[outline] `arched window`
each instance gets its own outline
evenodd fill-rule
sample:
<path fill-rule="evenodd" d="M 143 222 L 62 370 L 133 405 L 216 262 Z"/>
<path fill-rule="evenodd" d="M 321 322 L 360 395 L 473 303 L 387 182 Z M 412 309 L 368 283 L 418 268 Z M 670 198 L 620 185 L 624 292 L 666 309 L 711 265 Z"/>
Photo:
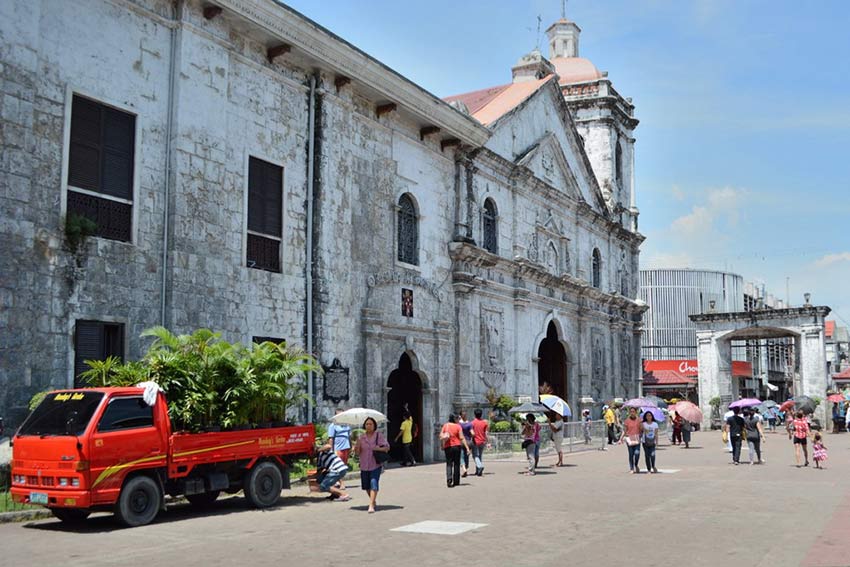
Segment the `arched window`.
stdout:
<path fill-rule="evenodd" d="M 601 288 L 601 255 L 598 248 L 594 248 L 592 255 L 592 286 L 596 288 Z"/>
<path fill-rule="evenodd" d="M 614 165 L 615 169 L 615 179 L 617 187 L 622 187 L 623 177 L 623 162 L 622 147 L 619 138 L 616 145 L 615 154 L 615 161 Z"/>
<path fill-rule="evenodd" d="M 400 197 L 398 204 L 397 221 L 397 257 L 399 261 L 418 266 L 418 217 L 415 205 L 412 198 L 407 193 Z"/>
<path fill-rule="evenodd" d="M 498 240 L 497 217 L 497 212 L 495 204 L 493 200 L 489 198 L 485 200 L 482 218 L 482 241 L 484 249 L 494 254 L 498 254 Z"/>

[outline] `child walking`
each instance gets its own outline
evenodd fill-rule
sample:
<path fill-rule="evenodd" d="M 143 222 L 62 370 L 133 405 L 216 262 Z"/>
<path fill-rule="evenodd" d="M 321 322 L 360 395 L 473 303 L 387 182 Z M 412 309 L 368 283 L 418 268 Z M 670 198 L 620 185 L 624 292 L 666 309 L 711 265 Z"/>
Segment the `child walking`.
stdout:
<path fill-rule="evenodd" d="M 815 462 L 815 468 L 821 468 L 820 463 L 827 460 L 828 458 L 827 448 L 822 444 L 822 438 L 820 433 L 816 433 L 814 437 L 813 448 L 813 458 Z"/>

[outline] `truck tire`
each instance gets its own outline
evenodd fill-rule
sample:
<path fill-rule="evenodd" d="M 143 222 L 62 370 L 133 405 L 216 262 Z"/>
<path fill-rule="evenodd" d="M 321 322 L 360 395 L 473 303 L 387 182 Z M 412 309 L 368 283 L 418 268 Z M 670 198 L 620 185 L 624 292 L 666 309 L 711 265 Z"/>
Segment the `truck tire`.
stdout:
<path fill-rule="evenodd" d="M 257 464 L 247 475 L 244 482 L 244 492 L 247 500 L 256 508 L 266 508 L 274 505 L 279 500 L 283 482 L 282 475 L 279 468 L 273 463 L 265 461 Z"/>
<path fill-rule="evenodd" d="M 75 525 L 83 523 L 88 517 L 90 515 L 90 511 L 85 509 L 61 508 L 50 508 L 52 514 L 63 523 L 71 525 Z"/>
<path fill-rule="evenodd" d="M 199 508 L 204 508 L 213 504 L 219 496 L 220 491 L 212 491 L 189 495 L 185 496 L 188 502 L 193 506 Z"/>
<path fill-rule="evenodd" d="M 122 489 L 115 507 L 115 514 L 120 523 L 128 527 L 134 527 L 148 524 L 157 516 L 162 500 L 162 495 L 159 484 L 150 477 L 142 475 L 129 479 Z"/>

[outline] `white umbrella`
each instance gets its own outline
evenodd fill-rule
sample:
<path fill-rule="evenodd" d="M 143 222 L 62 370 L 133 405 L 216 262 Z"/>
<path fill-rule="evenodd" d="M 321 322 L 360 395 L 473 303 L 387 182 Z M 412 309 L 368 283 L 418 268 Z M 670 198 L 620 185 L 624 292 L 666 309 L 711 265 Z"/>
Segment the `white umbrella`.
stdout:
<path fill-rule="evenodd" d="M 572 413 L 568 403 L 558 396 L 546 394 L 541 394 L 540 399 L 541 403 L 556 413 L 564 417 L 571 417 Z"/>
<path fill-rule="evenodd" d="M 366 408 L 357 407 L 346 410 L 332 417 L 332 421 L 337 424 L 344 425 L 348 425 L 356 427 L 361 427 L 367 418 L 372 418 L 378 423 L 382 423 L 388 421 L 387 417 L 379 411 Z"/>

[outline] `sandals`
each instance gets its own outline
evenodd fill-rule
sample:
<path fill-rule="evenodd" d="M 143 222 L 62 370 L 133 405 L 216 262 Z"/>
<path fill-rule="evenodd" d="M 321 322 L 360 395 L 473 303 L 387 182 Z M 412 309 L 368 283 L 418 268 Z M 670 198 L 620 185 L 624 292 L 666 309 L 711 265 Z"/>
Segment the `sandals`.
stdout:
<path fill-rule="evenodd" d="M 336 501 L 339 502 L 347 502 L 353 499 L 352 498 L 350 495 L 346 495 L 346 496 L 338 498 Z"/>

